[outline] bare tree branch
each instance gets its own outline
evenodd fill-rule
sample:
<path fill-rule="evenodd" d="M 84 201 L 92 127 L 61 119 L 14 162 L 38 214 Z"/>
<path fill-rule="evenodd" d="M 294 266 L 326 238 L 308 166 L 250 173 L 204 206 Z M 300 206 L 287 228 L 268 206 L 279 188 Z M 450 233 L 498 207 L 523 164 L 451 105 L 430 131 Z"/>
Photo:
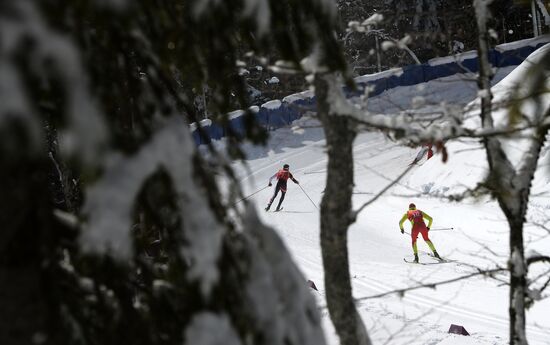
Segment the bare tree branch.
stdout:
<path fill-rule="evenodd" d="M 388 190 L 401 180 L 414 166 L 415 165 L 409 165 L 400 175 L 375 195 L 368 201 L 366 202 L 355 211 L 351 211 L 350 214 L 351 222 L 354 222 L 357 218 L 358 214 L 366 207 L 374 202 Z"/>
<path fill-rule="evenodd" d="M 538 256 L 534 256 L 528 257 L 526 261 L 528 265 L 535 264 L 533 263 L 545 262 L 550 263 L 550 257 L 548 256 L 540 255 L 536 255 Z"/>

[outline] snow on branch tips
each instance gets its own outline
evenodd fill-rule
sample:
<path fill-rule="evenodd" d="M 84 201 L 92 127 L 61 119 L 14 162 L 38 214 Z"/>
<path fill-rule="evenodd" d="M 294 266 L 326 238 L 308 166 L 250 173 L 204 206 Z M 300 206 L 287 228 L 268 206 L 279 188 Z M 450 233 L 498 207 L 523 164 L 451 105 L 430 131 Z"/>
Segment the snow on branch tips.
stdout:
<path fill-rule="evenodd" d="M 204 14 L 207 10 L 211 10 L 214 7 L 220 4 L 221 0 L 196 0 L 193 5 L 192 8 L 192 12 L 195 17 L 199 17 Z"/>
<path fill-rule="evenodd" d="M 476 17 L 478 24 L 482 24 L 484 27 L 486 22 L 490 16 L 490 12 L 488 6 L 494 1 L 492 0 L 474 0 L 474 5 L 476 16 Z"/>
<path fill-rule="evenodd" d="M 359 109 L 350 102 L 346 97 L 341 87 L 342 83 L 341 78 L 333 74 L 327 74 L 323 76 L 326 81 L 329 88 L 328 90 L 327 101 L 330 106 L 330 110 L 329 114 L 334 115 L 338 115 L 351 116 L 356 117 L 363 118 L 363 114 L 360 113 Z"/>
<path fill-rule="evenodd" d="M 232 326 L 229 318 L 224 314 L 219 315 L 217 314 L 207 312 L 203 312 L 194 316 L 184 333 L 186 340 L 185 344 L 206 345 L 240 345 L 242 344 L 236 331 Z M 214 332 L 211 330 L 217 330 Z"/>
<path fill-rule="evenodd" d="M 376 13 L 372 15 L 364 21 L 363 21 L 362 25 L 366 26 L 367 25 L 376 25 L 382 23 L 382 22 L 384 18 L 382 14 Z"/>
<path fill-rule="evenodd" d="M 311 82 L 314 74 L 317 73 L 324 73 L 328 72 L 328 69 L 323 63 L 322 49 L 319 44 L 315 44 L 311 53 L 311 54 L 301 60 L 300 64 L 303 70 L 311 74 L 305 79 L 310 79 L 309 82 Z"/>
<path fill-rule="evenodd" d="M 8 97 L 4 97 L 7 103 L 0 106 L 11 112 L 22 114 L 31 114 L 27 98 L 21 86 L 22 81 L 16 71 L 17 67 L 11 62 L 15 60 L 20 48 L 19 42 L 31 39 L 34 44 L 30 53 L 30 69 L 32 73 L 39 73 L 48 77 L 60 78 L 63 82 L 66 102 L 65 107 L 68 126 L 60 133 L 61 149 L 66 153 L 77 157 L 85 163 L 90 164 L 96 160 L 107 140 L 107 133 L 106 126 L 88 88 L 88 83 L 81 62 L 81 57 L 78 50 L 68 38 L 52 30 L 37 10 L 33 2 L 23 0 L 13 5 L 15 10 L 18 15 L 17 20 L 0 18 L 0 50 L 3 54 L 0 60 L 0 93 Z M 31 123 L 34 116 L 24 115 L 25 122 L 30 125 L 32 132 L 36 132 Z M 51 68 L 44 68 L 47 63 Z"/>
<path fill-rule="evenodd" d="M 88 190 L 83 212 L 88 218 L 88 223 L 81 236 L 80 243 L 84 250 L 102 253 L 108 252 L 120 258 L 128 258 L 131 253 L 130 229 L 134 201 L 147 178 L 161 169 L 168 173 L 173 183 L 176 194 L 180 197 L 179 202 L 186 244 L 181 249 L 182 255 L 193 263 L 188 274 L 188 279 L 199 281 L 202 293 L 207 295 L 219 276 L 217 261 L 220 255 L 222 240 L 224 231 L 210 207 L 205 193 L 194 179 L 192 161 L 196 151 L 186 125 L 176 118 L 166 124 L 164 128 L 156 133 L 149 143 L 145 144 L 137 154 L 128 157 L 118 153 L 112 153 L 105 165 L 103 177 Z"/>
<path fill-rule="evenodd" d="M 329 17 L 333 18 L 338 14 L 337 10 L 336 1 L 330 0 L 313 0 L 319 3 L 321 7 Z"/>
<path fill-rule="evenodd" d="M 245 5 L 243 13 L 244 17 L 252 17 L 256 23 L 258 35 L 262 36 L 267 34 L 269 30 L 271 22 L 271 14 L 269 0 L 245 0 Z"/>
<path fill-rule="evenodd" d="M 5 59 L 4 55 L 0 55 L 0 98 L 3 100 L 0 103 L 0 127 L 8 124 L 9 120 L 21 120 L 27 130 L 30 134 L 31 146 L 37 147 L 40 142 L 41 134 L 39 121 L 33 116 L 26 93 L 23 87 L 20 77 L 11 61 Z M 6 32 L 0 22 L 0 35 Z M 5 40 L 0 36 L 0 43 Z M 0 51 L 3 50 L 0 46 Z"/>

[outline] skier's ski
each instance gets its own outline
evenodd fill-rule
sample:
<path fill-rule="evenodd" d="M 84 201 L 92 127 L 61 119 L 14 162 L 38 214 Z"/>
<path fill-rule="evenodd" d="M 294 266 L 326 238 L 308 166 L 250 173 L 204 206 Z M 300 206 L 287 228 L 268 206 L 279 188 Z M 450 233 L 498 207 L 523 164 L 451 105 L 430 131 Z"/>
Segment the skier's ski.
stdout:
<path fill-rule="evenodd" d="M 439 261 L 431 262 L 416 262 L 413 260 L 408 260 L 407 258 L 403 258 L 403 260 L 407 263 L 413 264 L 428 265 L 434 265 L 436 264 L 451 263 L 455 261 L 449 261 L 442 259 L 441 260 L 437 259 Z"/>
<path fill-rule="evenodd" d="M 414 264 L 421 264 L 423 263 L 408 260 L 405 258 L 402 259 L 407 263 Z"/>
<path fill-rule="evenodd" d="M 456 260 L 451 260 L 443 258 L 440 257 L 440 258 L 435 257 L 432 253 L 427 253 L 428 256 L 434 259 L 439 261 L 441 263 L 445 263 L 456 262 Z"/>

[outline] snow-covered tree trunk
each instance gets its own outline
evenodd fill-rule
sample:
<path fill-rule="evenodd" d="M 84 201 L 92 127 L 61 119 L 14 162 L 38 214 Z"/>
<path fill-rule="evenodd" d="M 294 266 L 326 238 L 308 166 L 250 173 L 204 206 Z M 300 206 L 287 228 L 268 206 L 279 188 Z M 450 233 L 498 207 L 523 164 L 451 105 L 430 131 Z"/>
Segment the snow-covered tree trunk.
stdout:
<path fill-rule="evenodd" d="M 509 324 L 510 344 L 527 344 L 525 329 L 525 300 L 527 287 L 526 282 L 527 268 L 524 255 L 523 234 L 523 225 L 524 219 L 513 218 L 507 217 L 510 225 L 510 234 L 509 238 L 510 248 L 510 258 L 509 262 L 510 276 L 509 307 Z"/>
<path fill-rule="evenodd" d="M 543 123 L 544 119 L 548 117 L 548 112 L 538 107 L 539 113 L 534 114 L 533 123 L 538 126 L 527 134 L 529 144 L 521 161 L 518 168 L 514 167 L 502 144 L 502 139 L 492 136 L 484 136 L 483 141 L 486 151 L 489 167 L 489 173 L 487 184 L 489 188 L 498 201 L 499 205 L 506 217 L 510 228 L 509 240 L 510 254 L 509 264 L 510 276 L 509 311 L 509 343 L 515 345 L 526 345 L 527 341 L 525 330 L 526 318 L 527 276 L 528 270 L 524 253 L 523 228 L 525 223 L 531 185 L 537 166 L 540 153 L 545 142 L 548 129 L 548 125 Z M 489 38 L 487 25 L 489 0 L 475 0 L 474 5 L 476 12 L 478 31 L 478 52 L 480 69 L 478 83 L 481 106 L 480 114 L 483 128 L 491 130 L 494 126 L 490 82 L 492 75 L 492 68 L 489 61 Z M 539 86 L 533 81 L 528 81 L 534 85 L 528 86 L 531 96 L 538 97 L 534 91 Z"/>
<path fill-rule="evenodd" d="M 509 310 L 510 336 L 510 344 L 519 345 L 528 344 L 525 327 L 526 323 L 526 312 L 528 292 L 528 266 L 525 259 L 523 231 L 527 212 L 530 195 L 531 184 L 534 177 L 541 151 L 545 143 L 549 125 L 543 125 L 532 132 L 531 143 L 527 150 L 527 154 L 517 171 L 512 174 L 502 174 L 497 170 L 490 172 L 499 177 L 501 187 L 496 194 L 501 208 L 507 217 L 510 229 L 509 241 L 510 253 L 509 265 L 510 277 Z M 540 118 L 548 118 L 550 111 L 540 114 Z"/>
<path fill-rule="evenodd" d="M 487 28 L 487 20 L 488 10 L 487 6 L 490 1 L 482 0 L 476 0 L 474 3 L 476 10 L 478 29 L 478 54 L 480 68 L 478 82 L 478 86 L 480 90 L 479 94 L 481 99 L 481 111 L 482 123 L 484 127 L 493 127 L 493 122 L 491 112 L 491 102 L 492 98 L 491 87 L 491 81 L 493 74 L 491 65 L 489 61 L 489 36 Z"/>
<path fill-rule="evenodd" d="M 328 161 L 326 187 L 321 206 L 321 244 L 325 278 L 326 297 L 331 319 L 339 336 L 341 345 L 357 345 L 370 344 L 367 333 L 354 304 L 350 277 L 347 242 L 348 228 L 352 221 L 350 215 L 352 208 L 352 195 L 354 179 L 352 146 L 357 133 L 356 124 L 351 117 L 340 116 L 331 112 L 331 105 L 328 101 L 330 88 L 328 83 L 333 82 L 338 79 L 325 76 L 317 75 L 315 79 L 315 93 L 317 101 L 317 111 L 324 128 L 327 148 Z"/>
<path fill-rule="evenodd" d="M 489 184 L 499 203 L 508 221 L 510 228 L 510 259 L 509 263 L 510 273 L 509 314 L 509 338 L 510 344 L 526 344 L 525 329 L 525 307 L 524 300 L 526 284 L 526 270 L 524 258 L 523 237 L 523 224 L 525 215 L 527 200 L 517 199 L 519 186 L 512 184 L 516 173 L 511 163 L 509 162 L 498 138 L 486 136 L 483 140 L 485 146 L 490 170 Z M 492 76 L 492 71 L 488 56 L 489 48 L 489 38 L 487 26 L 488 8 L 490 1 L 482 0 L 475 0 L 474 4 L 476 11 L 479 38 L 478 53 L 480 69 L 479 73 L 478 86 L 480 90 L 481 108 L 480 116 L 483 128 L 493 128 L 493 121 L 491 100 L 492 98 L 490 80 Z M 528 200 L 528 189 L 525 196 Z"/>

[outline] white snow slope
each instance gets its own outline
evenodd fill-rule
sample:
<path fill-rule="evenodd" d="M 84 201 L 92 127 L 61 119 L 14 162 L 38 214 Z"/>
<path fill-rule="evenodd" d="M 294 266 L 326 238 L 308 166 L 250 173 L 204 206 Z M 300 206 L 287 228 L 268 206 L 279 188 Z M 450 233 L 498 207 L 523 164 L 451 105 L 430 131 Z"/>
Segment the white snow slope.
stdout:
<path fill-rule="evenodd" d="M 508 276 L 503 273 L 492 278 L 476 277 L 433 288 L 424 288 L 408 292 L 403 297 L 393 294 L 379 298 L 367 298 L 374 295 L 423 283 L 444 281 L 477 271 L 476 267 L 489 268 L 499 265 L 505 268 L 508 251 L 508 226 L 496 202 L 487 198 L 453 203 L 436 197 L 442 193 L 460 192 L 465 185 L 471 186 L 482 178 L 486 167 L 484 151 L 476 143 L 449 144 L 449 161 L 443 164 L 440 154 L 416 167 L 393 188 L 361 213 L 356 223 L 350 228 L 348 240 L 353 291 L 360 314 L 367 326 L 374 344 L 508 344 Z M 315 120 L 304 118 L 294 123 L 294 127 L 274 131 L 267 147 L 246 146 L 249 157 L 245 165 L 235 164 L 246 193 L 250 194 L 266 186 L 269 178 L 286 162 L 306 193 L 319 205 L 325 184 L 327 159 L 324 149 L 323 131 Z M 274 191 L 271 187 L 251 197 L 265 221 L 277 229 L 307 279 L 313 280 L 319 290 L 316 294 L 322 311 L 328 343 L 336 345 L 338 341 L 324 304 L 324 282 L 319 240 L 319 211 L 296 184 L 290 182 L 282 212 L 263 212 L 264 207 Z M 406 169 L 419 150 L 397 145 L 378 133 L 363 133 L 355 140 L 355 184 L 354 207 L 359 207 Z M 393 112 L 397 108 L 407 108 L 415 96 L 424 96 L 427 104 L 437 106 L 440 102 L 465 104 L 476 98 L 476 84 L 471 74 L 438 79 L 418 86 L 396 88 L 369 100 L 371 109 Z M 440 254 L 454 262 L 426 265 L 407 264 L 403 261 L 404 256 L 412 257 L 410 236 L 400 234 L 398 222 L 411 201 L 434 218 L 430 236 Z M 550 344 L 550 299 L 543 299 L 535 304 L 527 313 L 527 333 L 530 344 Z M 531 200 L 528 218 L 530 222 L 547 223 L 546 212 L 550 207 L 550 198 L 545 189 L 548 179 L 538 174 L 535 193 Z M 526 227 L 526 249 L 548 254 L 550 233 L 531 224 Z M 446 333 L 452 323 L 464 326 L 471 337 Z M 430 251 L 420 236 L 418 243 L 421 261 L 434 262 L 426 253 Z M 510 73 L 512 67 L 499 71 L 496 80 L 500 80 Z M 548 157 L 542 156 L 540 171 L 547 171 Z M 437 230 L 442 227 L 454 227 L 451 231 Z M 532 268 L 542 272 L 548 266 Z"/>

